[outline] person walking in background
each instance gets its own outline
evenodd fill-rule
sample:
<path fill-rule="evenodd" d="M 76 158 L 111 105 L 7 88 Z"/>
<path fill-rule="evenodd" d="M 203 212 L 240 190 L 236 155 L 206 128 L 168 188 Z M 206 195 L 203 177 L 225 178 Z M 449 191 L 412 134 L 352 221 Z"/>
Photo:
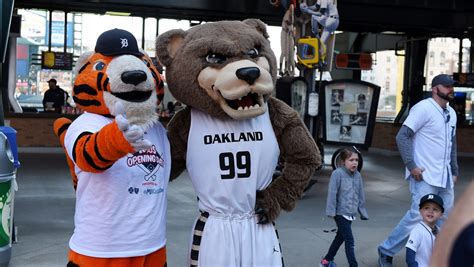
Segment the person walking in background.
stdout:
<path fill-rule="evenodd" d="M 406 169 L 405 179 L 409 180 L 409 186 L 412 197 L 411 207 L 386 239 L 378 246 L 379 262 L 379 267 L 392 267 L 392 257 L 406 244 L 410 232 L 421 219 L 418 204 L 423 196 L 429 194 L 437 194 L 443 199 L 445 211 L 439 225 L 446 219 L 453 205 L 454 197 L 454 185 L 459 173 L 457 161 L 456 136 L 456 113 L 448 104 L 454 97 L 453 85 L 457 82 L 445 74 L 441 74 L 434 77 L 432 81 L 432 97 L 421 101 L 412 108 L 396 137 L 397 144 Z"/>
<path fill-rule="evenodd" d="M 444 211 L 444 206 L 442 198 L 435 194 L 429 194 L 422 197 L 419 204 L 419 210 L 422 220 L 419 224 L 417 224 L 411 232 L 406 247 L 406 259 L 407 267 L 417 267 L 428 266 L 432 254 L 437 233 L 440 230 L 436 224 L 438 220 L 442 215 Z"/>
<path fill-rule="evenodd" d="M 68 93 L 57 85 L 57 83 L 56 79 L 51 79 L 48 81 L 49 89 L 45 92 L 44 97 L 42 103 L 43 103 L 44 111 L 47 112 L 54 112 L 61 113 L 61 107 L 64 106 L 68 105 L 67 102 L 69 97 Z"/>
<path fill-rule="evenodd" d="M 329 184 L 326 209 L 326 215 L 334 218 L 338 229 L 335 237 L 331 244 L 327 253 L 321 261 L 320 266 L 325 267 L 329 267 L 334 266 L 333 260 L 340 246 L 345 242 L 345 250 L 348 262 L 350 267 L 357 267 L 358 265 L 354 251 L 355 244 L 352 232 L 351 225 L 354 220 L 358 212 L 362 220 L 368 220 L 368 214 L 365 205 L 365 197 L 363 189 L 363 184 L 361 175 L 357 170 L 359 159 L 358 154 L 353 148 L 346 148 L 341 151 L 341 158 L 343 165 L 332 172 Z"/>

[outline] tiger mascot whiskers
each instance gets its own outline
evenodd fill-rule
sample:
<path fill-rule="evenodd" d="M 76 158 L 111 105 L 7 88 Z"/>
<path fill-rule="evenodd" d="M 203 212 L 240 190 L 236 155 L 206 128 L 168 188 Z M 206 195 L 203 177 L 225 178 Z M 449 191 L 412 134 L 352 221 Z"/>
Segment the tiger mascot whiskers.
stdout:
<path fill-rule="evenodd" d="M 66 118 L 60 118 L 54 122 L 54 131 L 66 153 L 68 163 L 76 192 L 75 229 L 70 241 L 69 266 L 123 266 L 125 261 L 130 267 L 165 266 L 166 262 L 165 236 L 166 214 L 166 193 L 171 168 L 170 148 L 165 129 L 158 120 L 156 109 L 164 95 L 164 83 L 148 55 L 138 48 L 136 40 L 130 32 L 114 28 L 99 35 L 94 52 L 83 53 L 76 63 L 73 99 L 77 106 L 85 112 L 72 122 Z"/>

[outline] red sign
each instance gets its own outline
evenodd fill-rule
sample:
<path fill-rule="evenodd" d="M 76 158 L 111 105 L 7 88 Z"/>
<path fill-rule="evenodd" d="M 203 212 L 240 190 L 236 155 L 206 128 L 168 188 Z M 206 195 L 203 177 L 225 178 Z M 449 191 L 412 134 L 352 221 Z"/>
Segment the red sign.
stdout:
<path fill-rule="evenodd" d="M 341 69 L 345 69 L 366 70 L 370 70 L 372 67 L 372 58 L 370 54 L 364 53 L 343 53 L 345 54 L 340 54 L 336 55 L 336 59 L 335 62 L 336 68 Z"/>

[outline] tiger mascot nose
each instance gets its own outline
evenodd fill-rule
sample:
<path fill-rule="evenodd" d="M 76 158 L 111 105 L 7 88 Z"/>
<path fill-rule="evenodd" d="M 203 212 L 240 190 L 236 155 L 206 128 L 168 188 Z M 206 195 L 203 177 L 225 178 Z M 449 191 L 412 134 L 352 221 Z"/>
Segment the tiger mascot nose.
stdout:
<path fill-rule="evenodd" d="M 121 79 L 124 83 L 128 84 L 132 84 L 135 85 L 135 86 L 144 81 L 146 81 L 147 77 L 146 73 L 144 71 L 140 70 L 135 70 L 133 71 L 126 71 L 121 74 Z"/>

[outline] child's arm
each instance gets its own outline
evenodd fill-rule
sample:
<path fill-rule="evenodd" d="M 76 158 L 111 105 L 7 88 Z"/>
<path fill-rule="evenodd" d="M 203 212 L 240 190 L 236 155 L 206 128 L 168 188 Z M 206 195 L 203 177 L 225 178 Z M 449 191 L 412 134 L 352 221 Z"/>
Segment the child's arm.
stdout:
<path fill-rule="evenodd" d="M 407 267 L 418 267 L 418 264 L 415 258 L 416 256 L 416 252 L 413 250 L 407 247 L 406 250 L 406 259 Z"/>
<path fill-rule="evenodd" d="M 337 195 L 340 182 L 340 177 L 336 169 L 335 171 L 333 171 L 329 182 L 328 191 L 327 201 L 326 210 L 326 215 L 332 217 L 336 216 Z"/>
<path fill-rule="evenodd" d="M 369 218 L 365 205 L 365 196 L 363 188 L 363 182 L 361 176 L 359 176 L 360 180 L 360 185 L 358 195 L 359 193 L 359 202 L 358 209 L 360 216 L 362 220 L 368 220 Z"/>
<path fill-rule="evenodd" d="M 406 262 L 408 267 L 418 267 L 418 263 L 417 263 L 415 258 L 416 256 L 416 251 L 419 249 L 420 245 L 420 240 L 422 240 L 422 234 L 420 233 L 420 229 L 416 229 L 420 226 L 417 224 L 412 230 L 406 244 Z"/>

